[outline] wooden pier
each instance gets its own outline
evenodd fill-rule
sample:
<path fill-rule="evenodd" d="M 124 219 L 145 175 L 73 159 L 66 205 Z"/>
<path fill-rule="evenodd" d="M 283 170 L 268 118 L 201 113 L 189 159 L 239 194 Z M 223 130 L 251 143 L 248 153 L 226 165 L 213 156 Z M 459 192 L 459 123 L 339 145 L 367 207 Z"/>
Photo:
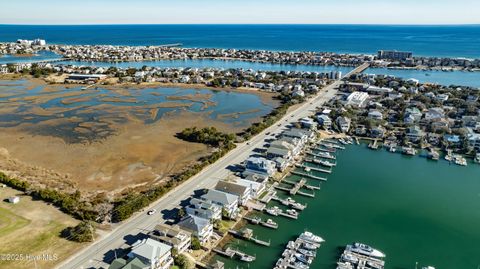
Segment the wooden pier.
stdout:
<path fill-rule="evenodd" d="M 244 217 L 242 218 L 248 221 L 252 224 L 259 225 L 261 225 L 268 228 L 273 229 L 278 229 L 278 224 L 275 223 L 276 225 L 263 221 L 261 218 L 254 218 Z"/>
<path fill-rule="evenodd" d="M 314 179 L 323 181 L 327 181 L 327 179 L 322 177 L 315 176 L 307 173 L 295 171 L 293 171 L 290 173 L 296 175 L 300 176 Z"/>
<path fill-rule="evenodd" d="M 296 168 L 297 167 L 305 169 L 309 169 L 313 171 L 325 173 L 330 174 L 333 172 L 330 170 L 319 168 L 308 166 L 307 166 L 303 164 L 296 164 Z"/>
<path fill-rule="evenodd" d="M 253 231 L 250 229 L 245 229 L 241 232 L 230 229 L 228 232 L 233 235 L 240 238 L 250 241 L 251 241 L 257 244 L 265 246 L 270 246 L 270 242 L 263 241 L 253 237 Z"/>
<path fill-rule="evenodd" d="M 333 156 L 329 157 L 324 156 L 314 153 L 316 152 L 310 151 L 308 152 L 306 152 L 306 154 L 312 156 L 322 158 L 334 160 L 337 158 Z M 318 149 L 317 149 L 313 149 L 315 150 L 322 151 Z M 326 152 L 325 150 L 324 152 Z"/>

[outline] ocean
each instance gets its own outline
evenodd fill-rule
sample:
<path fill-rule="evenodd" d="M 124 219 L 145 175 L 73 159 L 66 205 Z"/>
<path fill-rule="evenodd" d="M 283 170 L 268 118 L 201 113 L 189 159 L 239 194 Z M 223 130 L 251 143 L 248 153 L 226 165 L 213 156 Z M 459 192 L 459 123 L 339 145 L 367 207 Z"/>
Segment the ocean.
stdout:
<path fill-rule="evenodd" d="M 69 44 L 103 44 L 126 45 L 156 45 L 178 43 L 182 43 L 184 47 L 203 47 L 297 51 L 325 51 L 341 53 L 365 53 L 372 54 L 382 49 L 392 49 L 410 51 L 419 56 L 459 57 L 480 58 L 480 25 L 454 26 L 397 26 L 375 25 L 103 25 L 57 26 L 0 25 L 0 42 L 11 42 L 20 39 L 30 39 L 39 38 L 46 39 L 48 43 Z"/>

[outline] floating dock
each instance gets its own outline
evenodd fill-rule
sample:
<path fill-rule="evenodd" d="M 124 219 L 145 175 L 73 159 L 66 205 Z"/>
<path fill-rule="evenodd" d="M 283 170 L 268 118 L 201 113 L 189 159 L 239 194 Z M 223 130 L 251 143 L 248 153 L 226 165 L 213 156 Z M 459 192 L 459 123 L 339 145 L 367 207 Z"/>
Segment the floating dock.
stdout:
<path fill-rule="evenodd" d="M 296 175 L 309 178 L 323 181 L 327 181 L 327 179 L 322 177 L 315 176 L 307 173 L 295 171 L 293 171 L 290 173 Z"/>
<path fill-rule="evenodd" d="M 228 232 L 233 235 L 240 238 L 250 241 L 251 241 L 257 244 L 265 246 L 270 246 L 270 242 L 263 241 L 253 237 L 253 231 L 250 229 L 245 229 L 241 232 L 230 229 Z"/>
<path fill-rule="evenodd" d="M 297 167 L 305 169 L 309 169 L 313 171 L 325 173 L 330 174 L 333 172 L 330 170 L 325 169 L 321 168 L 314 167 L 303 165 L 305 164 L 296 164 L 296 168 Z"/>

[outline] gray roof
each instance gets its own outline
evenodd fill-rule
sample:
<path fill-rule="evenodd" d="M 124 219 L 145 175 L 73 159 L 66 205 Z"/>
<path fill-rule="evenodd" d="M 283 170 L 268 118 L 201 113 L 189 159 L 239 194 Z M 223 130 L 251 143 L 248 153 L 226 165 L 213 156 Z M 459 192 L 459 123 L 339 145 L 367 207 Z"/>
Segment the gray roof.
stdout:
<path fill-rule="evenodd" d="M 219 181 L 215 187 L 215 189 L 221 191 L 239 196 L 239 197 L 244 195 L 246 192 L 248 188 L 245 186 L 238 184 L 234 182 L 230 182 L 222 180 L 220 181 Z"/>
<path fill-rule="evenodd" d="M 145 269 L 150 267 L 150 266 L 143 263 L 140 259 L 136 258 L 132 259 L 128 261 L 122 258 L 117 258 L 119 259 L 115 259 L 108 268 L 109 269 Z"/>
<path fill-rule="evenodd" d="M 178 225 L 184 229 L 198 233 L 202 231 L 206 226 L 211 225 L 210 220 L 206 219 L 196 216 L 188 215 L 179 222 Z"/>
<path fill-rule="evenodd" d="M 215 202 L 223 205 L 227 205 L 235 203 L 240 198 L 236 195 L 230 194 L 222 191 L 216 190 L 209 190 L 208 193 L 203 195 L 202 199 L 209 201 Z"/>

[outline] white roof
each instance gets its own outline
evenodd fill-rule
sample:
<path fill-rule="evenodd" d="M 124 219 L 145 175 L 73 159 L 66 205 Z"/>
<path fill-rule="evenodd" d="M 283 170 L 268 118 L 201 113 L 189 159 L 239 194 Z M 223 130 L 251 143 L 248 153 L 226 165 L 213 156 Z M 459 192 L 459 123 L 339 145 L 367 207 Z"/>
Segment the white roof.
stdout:
<path fill-rule="evenodd" d="M 148 238 L 146 239 L 140 240 L 133 244 L 131 254 L 133 254 L 137 256 L 143 257 L 151 261 L 155 260 L 156 257 L 161 257 L 170 252 L 171 248 L 171 246 L 165 244 L 155 240 Z"/>

